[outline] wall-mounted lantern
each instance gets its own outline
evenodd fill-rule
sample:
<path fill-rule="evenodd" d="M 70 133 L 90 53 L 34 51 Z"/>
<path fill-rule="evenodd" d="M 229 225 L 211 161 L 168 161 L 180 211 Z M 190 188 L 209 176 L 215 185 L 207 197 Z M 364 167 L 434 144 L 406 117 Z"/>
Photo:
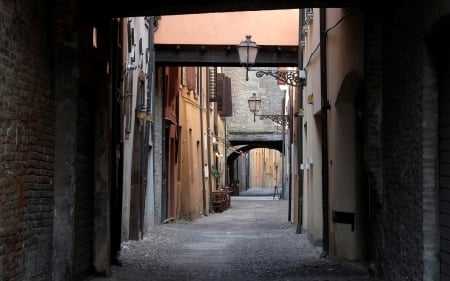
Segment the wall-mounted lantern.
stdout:
<path fill-rule="evenodd" d="M 272 76 L 278 80 L 283 82 L 288 85 L 295 87 L 303 87 L 306 83 L 306 74 L 305 70 L 287 71 L 276 71 L 264 70 L 260 70 L 256 72 L 256 77 L 260 78 L 263 76 Z M 251 35 L 246 35 L 246 40 L 242 41 L 237 47 L 239 55 L 240 63 L 246 67 L 246 81 L 248 81 L 248 73 L 250 65 L 254 65 L 256 61 L 256 57 L 258 53 L 258 47 L 255 41 L 251 41 Z"/>

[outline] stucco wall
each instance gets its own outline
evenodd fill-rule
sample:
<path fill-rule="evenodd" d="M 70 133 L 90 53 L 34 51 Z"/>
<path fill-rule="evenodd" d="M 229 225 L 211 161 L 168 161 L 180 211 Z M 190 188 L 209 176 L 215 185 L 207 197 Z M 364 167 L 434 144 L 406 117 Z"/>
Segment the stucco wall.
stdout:
<path fill-rule="evenodd" d="M 276 187 L 281 188 L 282 173 L 282 159 L 281 154 L 278 150 L 263 148 L 258 148 L 249 151 L 249 156 L 251 160 L 251 164 L 249 173 L 250 179 L 250 187 L 266 188 L 270 189 Z"/>
<path fill-rule="evenodd" d="M 363 93 L 361 92 L 364 75 L 364 21 L 362 13 L 355 9 L 327 9 L 327 29 L 336 26 L 328 31 L 327 38 L 328 98 L 331 105 L 328 118 L 329 132 L 329 194 L 330 218 L 333 211 L 353 213 L 355 217 L 354 228 L 349 224 L 335 223 L 330 220 L 330 243 L 332 251 L 335 255 L 349 259 L 362 259 L 366 257 L 367 231 L 367 212 L 364 207 L 367 206 L 366 183 L 361 180 L 363 171 L 362 154 L 362 130 L 356 127 L 359 119 L 362 123 L 361 108 L 357 108 L 357 99 L 362 98 Z M 334 25 L 343 19 L 339 25 Z"/>
<path fill-rule="evenodd" d="M 187 219 L 194 219 L 200 216 L 203 212 L 202 197 L 203 188 L 202 181 L 202 162 L 201 158 L 202 154 L 201 138 L 203 137 L 200 124 L 201 117 L 200 104 L 200 96 L 196 89 L 192 91 L 183 86 L 180 91 L 179 124 L 181 128 L 180 139 L 180 146 L 179 155 L 181 160 L 179 173 L 180 191 L 179 197 L 180 199 L 180 207 L 177 214 L 178 218 Z M 203 122 L 205 117 L 203 114 Z"/>
<path fill-rule="evenodd" d="M 319 41 L 319 9 L 313 9 L 314 13 L 312 20 L 308 25 L 308 30 L 305 34 L 304 65 L 307 75 L 306 85 L 303 90 L 303 101 L 304 115 L 302 128 L 303 130 L 303 158 L 300 162 L 304 164 L 303 175 L 303 222 L 302 226 L 307 233 L 309 240 L 314 243 L 321 244 L 323 233 L 322 188 L 322 178 L 321 119 L 319 114 L 321 106 L 320 67 L 320 58 L 318 49 Z"/>
<path fill-rule="evenodd" d="M 259 45 L 294 46 L 298 46 L 298 9 L 293 9 L 289 10 L 261 11 L 198 14 L 188 15 L 162 16 L 159 22 L 158 32 L 155 35 L 155 44 L 193 44 L 216 45 L 228 45 L 235 46 L 245 39 L 245 35 L 252 35 L 252 39 Z"/>

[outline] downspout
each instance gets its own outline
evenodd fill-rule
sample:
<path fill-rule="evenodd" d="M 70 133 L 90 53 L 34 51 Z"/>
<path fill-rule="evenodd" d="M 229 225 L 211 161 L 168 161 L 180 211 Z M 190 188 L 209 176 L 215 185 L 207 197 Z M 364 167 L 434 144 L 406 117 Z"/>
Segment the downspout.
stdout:
<path fill-rule="evenodd" d="M 322 105 L 321 110 L 321 116 L 322 120 L 321 124 L 322 134 L 322 178 L 323 224 L 323 250 L 322 257 L 327 256 L 329 251 L 329 183 L 328 160 L 328 150 L 327 111 L 329 108 L 329 103 L 327 97 L 327 45 L 326 41 L 327 37 L 326 22 L 326 8 L 320 8 L 320 69 L 321 73 L 320 77 L 321 87 L 321 101 Z"/>
<path fill-rule="evenodd" d="M 206 127 L 207 134 L 206 132 L 207 139 L 206 137 L 207 143 L 207 157 L 208 171 L 209 169 L 208 176 L 209 195 L 212 191 L 212 185 L 211 176 L 212 178 L 211 171 L 211 153 L 210 128 L 210 99 L 208 96 L 206 99 L 206 118 L 207 128 Z M 209 211 L 212 212 L 212 209 L 211 200 L 209 200 Z"/>
<path fill-rule="evenodd" d="M 202 190 L 203 210 L 203 215 L 207 216 L 206 209 L 206 195 L 205 176 L 205 172 L 204 168 L 205 164 L 204 157 L 204 139 L 203 134 L 204 130 L 203 121 L 203 94 L 204 94 L 201 87 L 199 87 L 200 83 L 199 84 L 199 79 L 197 79 L 198 86 L 197 88 L 200 92 L 200 105 L 199 109 L 200 117 L 200 127 L 201 135 L 200 133 L 201 151 L 201 155 L 202 179 L 201 177 L 202 183 Z M 208 77 L 210 74 L 210 69 L 208 69 Z M 209 76 L 209 80 L 211 79 Z"/>
<path fill-rule="evenodd" d="M 151 126 L 150 122 L 152 112 L 151 108 L 152 100 L 151 94 L 153 93 L 153 87 L 154 59 L 153 49 L 154 43 L 154 30 L 153 17 L 148 17 L 148 46 L 146 52 L 148 52 L 148 56 L 146 76 L 147 84 L 147 94 L 145 95 L 146 101 L 146 114 L 150 118 L 144 122 L 144 133 L 142 147 L 143 158 L 141 164 L 142 175 L 141 202 L 142 206 L 141 207 L 140 226 L 141 230 L 141 239 L 143 239 L 143 235 L 147 232 L 147 224 L 145 220 L 146 212 L 146 201 L 149 183 L 148 182 L 149 178 L 148 174 L 149 160 L 151 159 L 150 155 L 150 132 Z"/>
<path fill-rule="evenodd" d="M 214 134 L 213 134 L 215 138 L 219 135 L 218 132 L 218 125 L 217 127 L 218 121 L 217 102 L 213 104 L 214 108 L 213 122 Z M 216 151 L 213 150 L 213 152 L 214 156 L 213 156 L 215 167 L 216 170 L 219 171 L 219 160 L 217 156 L 216 157 L 216 152 L 219 152 L 218 147 L 219 147 L 217 142 L 216 141 L 215 147 Z M 215 178 L 215 187 L 216 191 L 219 187 L 220 185 L 220 176 L 219 178 Z"/>
<path fill-rule="evenodd" d="M 228 145 L 227 144 L 228 140 L 227 135 L 228 133 L 227 122 L 226 118 L 223 118 L 224 122 L 224 134 L 225 132 L 224 139 L 224 151 L 223 155 L 224 159 L 225 159 L 223 163 L 224 163 L 225 176 L 224 179 L 224 184 L 226 187 L 230 187 L 229 175 L 229 171 L 226 159 L 227 159 L 227 149 Z"/>
<path fill-rule="evenodd" d="M 298 183 L 297 211 L 298 222 L 296 231 L 297 235 L 302 233 L 303 193 L 303 170 L 300 170 L 299 174 Z M 301 115 L 297 112 L 297 151 L 297 164 L 303 163 L 303 115 Z M 298 69 L 301 70 L 303 69 L 303 49 L 304 47 L 301 42 L 304 42 L 305 38 L 303 32 L 302 34 L 302 29 L 305 24 L 304 10 L 300 8 L 299 13 L 299 21 L 301 24 L 299 30 L 299 37 L 298 60 Z M 303 85 L 297 89 L 297 97 L 296 104 L 297 102 L 296 110 L 303 109 Z"/>
<path fill-rule="evenodd" d="M 285 150 L 286 136 L 285 138 L 286 131 L 285 126 L 283 126 L 282 131 L 283 138 L 282 143 L 282 178 L 281 185 L 282 183 L 281 190 L 281 198 L 284 199 L 285 199 L 285 166 L 286 162 L 285 155 Z"/>
<path fill-rule="evenodd" d="M 250 153 L 248 152 L 246 152 L 245 167 L 245 174 L 246 186 L 245 190 L 247 190 L 249 189 L 250 181 Z"/>
<path fill-rule="evenodd" d="M 288 221 L 291 222 L 292 220 L 292 209 L 291 211 L 292 205 L 292 154 L 293 132 L 293 122 L 292 108 L 293 104 L 292 99 L 293 95 L 292 91 L 292 87 L 288 87 L 289 94 L 289 103 L 288 101 L 289 107 L 288 106 L 289 113 L 288 111 L 289 117 L 289 137 L 288 150 L 289 156 L 288 154 L 289 163 L 288 168 L 289 166 L 288 189 Z"/>
<path fill-rule="evenodd" d="M 145 145 L 147 148 L 147 168 L 146 166 L 147 181 L 146 186 L 147 190 L 145 195 L 146 199 L 145 207 L 148 212 L 145 224 L 147 225 L 146 233 L 149 225 L 154 226 L 154 210 L 155 206 L 154 187 L 155 186 L 153 172 L 153 155 L 154 151 L 153 147 L 154 143 L 154 120 L 153 122 L 154 115 L 154 111 L 155 87 L 155 69 L 154 36 L 156 30 L 154 24 L 155 19 L 152 15 L 148 20 L 148 48 L 146 52 L 148 56 L 147 85 L 147 101 L 146 110 L 150 120 L 146 122 L 145 135 L 146 133 Z"/>
<path fill-rule="evenodd" d="M 262 156 L 263 160 L 262 162 L 263 170 L 262 187 L 264 188 L 266 187 L 265 182 L 266 184 L 266 163 L 265 161 L 266 157 L 265 152 L 265 148 L 263 148 L 263 158 Z"/>

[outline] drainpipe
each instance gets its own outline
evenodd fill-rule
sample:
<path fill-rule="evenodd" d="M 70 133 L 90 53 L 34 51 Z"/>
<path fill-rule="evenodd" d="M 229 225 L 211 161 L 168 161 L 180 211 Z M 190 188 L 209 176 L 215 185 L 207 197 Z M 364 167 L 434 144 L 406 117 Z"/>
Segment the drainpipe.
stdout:
<path fill-rule="evenodd" d="M 245 190 L 247 190 L 249 189 L 250 181 L 250 176 L 249 178 L 250 170 L 250 155 L 249 151 L 246 152 L 245 167 L 245 174 L 246 186 Z"/>
<path fill-rule="evenodd" d="M 149 24 L 148 37 L 148 56 L 149 54 L 147 77 L 148 82 L 147 95 L 147 112 L 151 117 L 151 121 L 147 122 L 147 127 L 146 131 L 148 135 L 148 139 L 145 143 L 147 145 L 151 144 L 151 150 L 149 149 L 149 155 L 147 169 L 149 169 L 150 174 L 151 178 L 149 179 L 147 171 L 147 187 L 151 186 L 151 189 L 146 191 L 150 193 L 148 193 L 148 199 L 147 204 L 149 204 L 148 208 L 150 211 L 151 217 L 150 221 L 152 226 L 154 225 L 155 221 L 155 188 L 154 173 L 153 169 L 154 165 L 154 159 L 155 129 L 154 125 L 155 113 L 154 103 L 155 97 L 155 74 L 156 70 L 155 63 L 154 36 L 155 31 L 156 32 L 157 28 L 155 28 L 155 16 L 150 16 L 148 24 Z M 149 184 L 149 180 L 153 181 Z"/>
<path fill-rule="evenodd" d="M 203 210 L 203 215 L 207 216 L 206 207 L 206 196 L 205 175 L 205 171 L 204 166 L 205 168 L 204 153 L 204 139 L 203 134 L 204 130 L 203 121 L 203 94 L 204 94 L 201 87 L 200 86 L 199 79 L 196 80 L 198 84 L 197 88 L 200 92 L 200 105 L 199 109 L 200 115 L 200 126 L 201 134 L 200 138 L 201 146 L 201 152 L 202 182 L 202 190 Z M 209 70 L 208 75 L 209 76 L 212 74 L 209 72 L 212 70 L 208 69 Z M 209 81 L 211 79 L 210 76 Z"/>
<path fill-rule="evenodd" d="M 297 214 L 298 220 L 296 232 L 298 234 L 302 234 L 302 225 L 303 191 L 303 170 L 300 170 L 299 175 L 298 181 Z M 300 116 L 297 111 L 297 137 L 297 164 L 303 163 L 303 116 Z M 298 60 L 298 69 L 301 70 L 303 69 L 303 47 L 301 43 L 304 39 L 304 36 L 302 32 L 302 28 L 305 24 L 304 10 L 300 8 L 299 13 L 299 21 L 301 24 L 299 30 L 299 37 Z M 297 91 L 297 97 L 296 104 L 297 102 L 296 111 L 303 107 L 303 87 L 299 87 Z"/>
<path fill-rule="evenodd" d="M 265 154 L 265 148 L 263 148 L 262 164 L 263 174 L 262 178 L 261 183 L 262 188 L 265 188 L 266 186 L 266 171 Z"/>
<path fill-rule="evenodd" d="M 229 171 L 226 159 L 227 159 L 227 149 L 228 145 L 227 144 L 228 140 L 227 136 L 228 132 L 228 125 L 226 121 L 226 118 L 224 118 L 224 134 L 225 132 L 224 139 L 224 151 L 223 155 L 224 159 L 223 163 L 224 165 L 225 176 L 224 181 L 224 185 L 227 187 L 231 187 L 229 179 Z"/>
<path fill-rule="evenodd" d="M 145 214 L 146 209 L 145 208 L 146 196 L 147 192 L 148 170 L 149 150 L 150 152 L 149 143 L 149 138 L 150 122 L 145 120 L 143 126 L 144 128 L 143 135 L 140 136 L 141 145 L 141 151 L 142 155 L 140 158 L 140 166 L 141 170 L 140 181 L 140 224 L 139 228 L 141 233 L 140 235 L 140 239 L 143 239 L 144 235 L 147 231 L 146 227 Z M 150 66 L 151 62 L 149 59 L 148 66 L 146 76 L 147 83 L 147 95 L 145 92 L 140 94 L 144 95 L 145 101 L 146 114 L 150 114 L 149 107 L 151 103 L 149 95 L 150 91 L 148 91 L 152 87 L 151 82 L 148 78 L 149 78 L 149 73 L 154 69 Z M 153 24 L 149 24 L 148 36 L 150 45 L 152 39 L 150 33 L 154 30 L 149 26 L 153 26 Z M 145 51 L 141 48 L 139 51 L 143 56 Z M 141 72 L 146 70 L 142 70 L 143 66 L 144 68 L 144 63 L 142 63 L 141 68 Z"/>
<path fill-rule="evenodd" d="M 214 106 L 213 125 L 214 130 L 214 134 L 213 134 L 216 139 L 216 143 L 215 145 L 216 151 L 213 150 L 213 152 L 214 156 L 213 156 L 215 167 L 216 170 L 219 171 L 219 159 L 216 155 L 216 152 L 219 152 L 218 147 L 219 147 L 218 144 L 217 140 L 219 140 L 215 137 L 218 137 L 218 125 L 217 127 L 218 120 L 217 103 L 214 103 L 213 106 Z M 221 178 L 219 177 L 214 179 L 215 181 L 215 189 L 217 190 L 219 187 Z"/>
<path fill-rule="evenodd" d="M 211 177 L 212 179 L 211 170 L 211 153 L 210 128 L 210 99 L 207 95 L 206 100 L 206 119 L 207 127 L 206 125 L 207 135 L 207 139 L 206 137 L 207 143 L 207 161 L 209 172 L 208 180 L 209 194 L 211 194 L 212 190 L 212 182 Z M 209 200 L 209 211 L 212 212 L 212 209 L 211 200 Z"/>
<path fill-rule="evenodd" d="M 292 204 L 292 154 L 293 132 L 293 121 L 292 108 L 293 104 L 292 99 L 293 96 L 292 89 L 291 86 L 288 90 L 289 100 L 288 104 L 289 104 L 288 111 L 290 123 L 289 121 L 289 134 L 288 153 L 289 153 L 288 157 L 289 161 L 288 190 L 288 221 L 291 222 L 292 220 L 292 210 L 291 212 Z"/>
<path fill-rule="evenodd" d="M 281 188 L 282 190 L 281 194 L 282 194 L 281 198 L 284 199 L 285 199 L 285 169 L 286 163 L 285 159 L 286 155 L 285 149 L 286 137 L 285 138 L 286 131 L 285 126 L 283 126 L 282 131 L 283 138 L 282 145 L 282 184 Z"/>
<path fill-rule="evenodd" d="M 329 198 L 328 200 L 329 192 L 328 151 L 327 111 L 329 108 L 329 103 L 327 97 L 327 45 L 326 41 L 327 37 L 326 24 L 326 8 L 320 8 L 320 68 L 321 74 L 320 78 L 321 86 L 321 103 L 322 101 L 321 113 L 322 123 L 321 121 L 322 137 L 322 184 L 323 218 L 323 251 L 322 256 L 324 257 L 328 255 L 329 249 Z"/>

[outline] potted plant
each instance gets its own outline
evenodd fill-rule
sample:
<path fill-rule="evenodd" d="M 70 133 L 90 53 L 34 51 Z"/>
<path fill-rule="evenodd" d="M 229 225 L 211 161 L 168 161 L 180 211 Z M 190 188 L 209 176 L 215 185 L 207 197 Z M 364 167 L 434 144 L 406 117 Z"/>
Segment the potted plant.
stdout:
<path fill-rule="evenodd" d="M 215 167 L 211 167 L 211 176 L 215 179 L 216 183 L 216 185 L 217 187 L 220 179 L 220 173 Z"/>

